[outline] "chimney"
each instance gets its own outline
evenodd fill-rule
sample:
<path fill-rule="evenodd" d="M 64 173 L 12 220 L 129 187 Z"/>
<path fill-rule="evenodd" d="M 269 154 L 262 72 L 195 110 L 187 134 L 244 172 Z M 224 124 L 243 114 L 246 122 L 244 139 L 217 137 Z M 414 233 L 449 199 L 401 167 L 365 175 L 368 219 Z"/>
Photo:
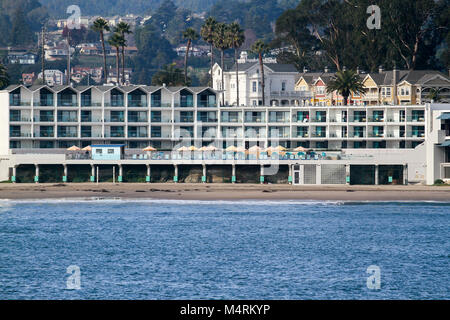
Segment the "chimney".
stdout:
<path fill-rule="evenodd" d="M 360 74 L 360 70 L 359 65 L 356 70 L 356 73 L 359 74 Z"/>
<path fill-rule="evenodd" d="M 303 69 L 303 73 L 307 73 L 308 71 L 306 67 L 306 65 Z M 449 71 L 450 73 L 450 68 Z"/>
<path fill-rule="evenodd" d="M 394 62 L 393 75 L 393 99 L 394 105 L 396 105 L 398 104 L 397 89 L 397 84 L 399 76 L 399 71 L 398 71 L 395 63 Z"/>
<path fill-rule="evenodd" d="M 347 70 L 345 65 L 344 67 L 343 65 L 343 69 L 341 70 L 346 71 Z"/>
<path fill-rule="evenodd" d="M 163 87 L 166 87 L 166 83 L 163 83 Z"/>
<path fill-rule="evenodd" d="M 379 73 L 383 73 L 384 71 L 383 67 L 381 64 L 379 67 Z"/>
<path fill-rule="evenodd" d="M 327 73 L 329 72 L 329 69 L 327 65 L 324 69 L 324 72 Z"/>

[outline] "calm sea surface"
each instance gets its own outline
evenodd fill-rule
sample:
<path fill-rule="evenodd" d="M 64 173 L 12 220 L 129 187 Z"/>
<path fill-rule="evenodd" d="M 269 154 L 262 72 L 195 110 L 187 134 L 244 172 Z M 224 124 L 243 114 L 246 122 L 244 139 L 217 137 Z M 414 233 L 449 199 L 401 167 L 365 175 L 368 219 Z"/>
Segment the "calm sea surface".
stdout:
<path fill-rule="evenodd" d="M 294 201 L 289 202 L 263 201 L 126 201 L 119 200 L 77 201 L 42 201 L 22 202 L 0 201 L 0 299 L 416 299 L 450 299 L 450 203 L 414 203 L 408 202 L 350 203 Z M 67 267 L 73 265 L 80 267 L 80 290 L 67 290 Z M 367 268 L 372 265 L 379 266 L 381 287 L 378 291 L 367 288 Z"/>

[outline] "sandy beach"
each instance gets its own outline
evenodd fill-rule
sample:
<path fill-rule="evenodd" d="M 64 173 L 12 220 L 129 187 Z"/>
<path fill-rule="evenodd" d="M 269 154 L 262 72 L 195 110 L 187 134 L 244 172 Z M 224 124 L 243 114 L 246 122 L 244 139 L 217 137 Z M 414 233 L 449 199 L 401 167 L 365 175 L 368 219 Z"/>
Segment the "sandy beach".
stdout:
<path fill-rule="evenodd" d="M 0 184 L 0 199 L 6 199 L 19 200 L 24 199 L 107 198 L 142 199 L 170 199 L 193 200 L 232 200 L 255 199 L 280 200 L 328 200 L 361 201 L 450 201 L 450 186 L 334 186 L 312 185 L 302 186 L 280 185 L 228 184 L 192 184 L 180 183 L 148 184 L 142 183 L 138 184 L 86 183 L 78 184 Z"/>

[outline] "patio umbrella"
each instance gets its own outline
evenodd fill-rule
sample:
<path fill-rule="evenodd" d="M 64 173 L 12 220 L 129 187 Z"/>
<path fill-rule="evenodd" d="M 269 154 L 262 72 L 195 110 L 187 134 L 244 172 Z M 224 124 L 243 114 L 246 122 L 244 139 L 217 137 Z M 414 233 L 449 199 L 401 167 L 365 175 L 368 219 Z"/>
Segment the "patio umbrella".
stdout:
<path fill-rule="evenodd" d="M 243 147 L 237 147 L 236 152 L 240 152 L 245 153 L 247 150 Z"/>
<path fill-rule="evenodd" d="M 188 150 L 193 151 L 199 150 L 194 146 L 190 146 L 188 149 Z"/>
<path fill-rule="evenodd" d="M 142 150 L 148 152 L 156 151 L 158 150 L 152 147 L 153 146 L 149 146 L 144 149 Z"/>
<path fill-rule="evenodd" d="M 180 152 L 189 151 L 189 150 L 190 149 L 185 146 L 182 147 L 176 150 Z"/>
<path fill-rule="evenodd" d="M 256 145 L 248 149 L 249 152 L 260 152 L 262 149 L 258 146 Z"/>
<path fill-rule="evenodd" d="M 293 150 L 296 152 L 304 152 L 308 151 L 308 149 L 301 146 L 298 147 Z"/>
<path fill-rule="evenodd" d="M 211 145 L 207 147 L 207 151 L 214 151 L 218 150 L 215 146 Z"/>
<path fill-rule="evenodd" d="M 66 150 L 71 151 L 79 151 L 82 150 L 78 147 L 74 145 Z"/>
<path fill-rule="evenodd" d="M 82 149 L 84 151 L 90 151 L 88 152 L 92 151 L 92 147 L 91 146 L 87 146 Z"/>
<path fill-rule="evenodd" d="M 230 147 L 226 148 L 226 151 L 231 152 L 237 152 L 237 147 L 233 146 L 228 146 Z"/>
<path fill-rule="evenodd" d="M 198 150 L 203 152 L 208 151 L 208 148 L 205 146 L 203 146 L 199 149 Z"/>
<path fill-rule="evenodd" d="M 275 150 L 281 152 L 282 151 L 286 151 L 286 148 L 282 146 L 278 145 L 278 146 L 274 148 Z"/>

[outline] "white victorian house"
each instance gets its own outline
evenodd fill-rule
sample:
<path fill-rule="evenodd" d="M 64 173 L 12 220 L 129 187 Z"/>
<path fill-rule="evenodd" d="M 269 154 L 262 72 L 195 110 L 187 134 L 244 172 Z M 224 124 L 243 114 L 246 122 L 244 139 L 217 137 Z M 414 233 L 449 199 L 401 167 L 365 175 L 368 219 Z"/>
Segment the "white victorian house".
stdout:
<path fill-rule="evenodd" d="M 302 100 L 306 99 L 305 95 L 310 95 L 306 92 L 295 91 L 295 86 L 298 75 L 298 72 L 294 65 L 275 63 L 271 61 L 264 64 L 265 90 L 265 104 L 268 106 L 293 106 L 300 105 Z M 262 106 L 262 79 L 259 62 L 256 59 L 252 60 L 246 59 L 246 55 L 241 55 L 238 65 L 239 71 L 239 101 L 242 106 Z M 223 92 L 224 96 L 225 105 L 236 105 L 237 98 L 236 81 L 236 64 L 232 66 L 230 70 L 222 70 L 219 64 L 216 63 L 213 67 L 213 88 L 219 92 Z M 222 71 L 224 76 L 224 82 L 222 86 Z M 222 102 L 221 97 L 218 101 Z"/>

